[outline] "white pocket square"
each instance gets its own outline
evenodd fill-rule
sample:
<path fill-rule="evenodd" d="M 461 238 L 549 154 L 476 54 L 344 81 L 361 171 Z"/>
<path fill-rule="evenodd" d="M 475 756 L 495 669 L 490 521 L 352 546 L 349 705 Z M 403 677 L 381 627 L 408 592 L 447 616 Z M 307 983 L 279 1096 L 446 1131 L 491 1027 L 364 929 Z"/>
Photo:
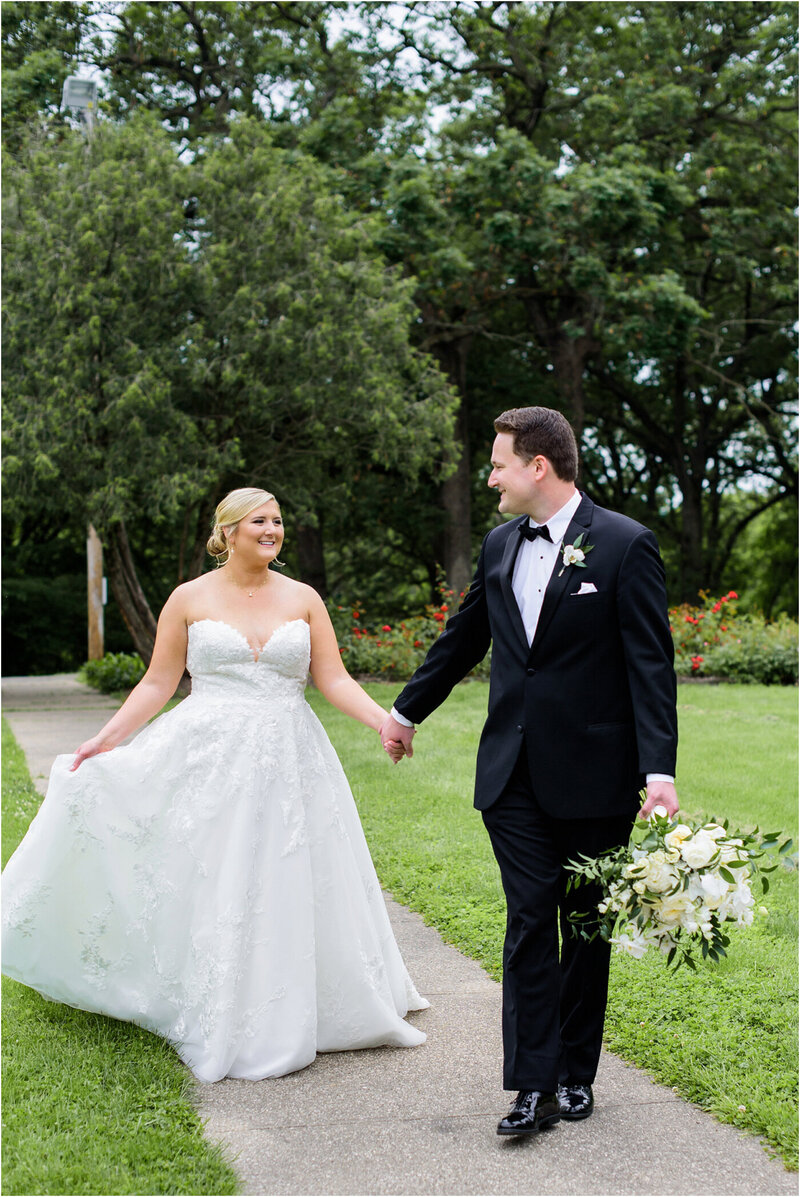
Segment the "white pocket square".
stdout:
<path fill-rule="evenodd" d="M 597 593 L 597 589 L 593 582 L 582 582 L 579 590 L 575 592 L 571 592 L 573 596 L 585 595 L 586 594 Z"/>

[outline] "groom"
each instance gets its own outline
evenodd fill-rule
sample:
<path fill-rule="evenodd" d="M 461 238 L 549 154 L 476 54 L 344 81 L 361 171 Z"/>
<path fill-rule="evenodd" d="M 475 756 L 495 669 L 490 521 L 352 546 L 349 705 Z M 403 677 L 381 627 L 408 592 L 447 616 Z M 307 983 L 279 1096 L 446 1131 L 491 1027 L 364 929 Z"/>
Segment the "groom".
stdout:
<path fill-rule="evenodd" d="M 535 1132 L 562 1119 L 585 1119 L 593 1110 L 592 1087 L 600 1054 L 607 993 L 610 947 L 598 936 L 590 942 L 574 934 L 569 912 L 593 910 L 600 896 L 586 887 L 566 894 L 566 862 L 626 843 L 640 804 L 639 789 L 647 783 L 642 818 L 659 803 L 671 814 L 679 809 L 674 783 L 677 738 L 675 678 L 662 563 L 653 533 L 631 519 L 599 507 L 575 488 L 579 456 L 572 428 L 559 412 L 539 406 L 506 411 L 496 421 L 489 485 L 500 493 L 499 512 L 519 516 L 492 530 L 484 540 L 473 581 L 461 605 L 398 698 L 380 733 L 385 746 L 400 741 L 410 757 L 414 730 L 493 646 L 488 711 L 478 750 L 475 793 L 499 865 L 507 903 L 503 985 L 504 1088 L 520 1091 L 497 1133 L 515 1135 Z M 557 928 L 560 915 L 562 939 L 560 957 Z"/>

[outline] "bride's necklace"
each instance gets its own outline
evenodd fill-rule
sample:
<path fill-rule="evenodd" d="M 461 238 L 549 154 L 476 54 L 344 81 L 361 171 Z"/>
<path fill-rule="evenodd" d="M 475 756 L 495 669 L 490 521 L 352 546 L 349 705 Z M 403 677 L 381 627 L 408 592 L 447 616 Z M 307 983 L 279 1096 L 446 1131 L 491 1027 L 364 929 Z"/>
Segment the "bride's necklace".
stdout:
<path fill-rule="evenodd" d="M 248 585 L 242 585 L 234 579 L 232 574 L 230 578 L 231 583 L 239 590 L 247 593 L 247 597 L 253 597 L 256 592 L 261 590 L 264 586 L 268 584 L 270 580 L 268 573 L 264 580 L 261 582 L 252 586 Z"/>

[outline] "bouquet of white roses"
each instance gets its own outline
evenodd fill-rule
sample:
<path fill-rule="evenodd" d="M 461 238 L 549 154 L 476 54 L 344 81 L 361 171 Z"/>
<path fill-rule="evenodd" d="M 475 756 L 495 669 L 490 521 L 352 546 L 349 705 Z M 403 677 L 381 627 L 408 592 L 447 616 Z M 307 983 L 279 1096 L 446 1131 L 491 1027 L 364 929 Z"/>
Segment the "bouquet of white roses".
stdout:
<path fill-rule="evenodd" d="M 751 884 L 758 876 L 764 893 L 770 887 L 766 874 L 778 867 L 776 863 L 762 864 L 764 857 L 778 847 L 779 833 L 761 835 L 757 828 L 752 832 L 730 831 L 727 821 L 696 823 L 668 817 L 664 808 L 657 806 L 647 822 L 636 824 L 629 845 L 567 866 L 571 873 L 568 889 L 594 882 L 604 895 L 597 908 L 601 917 L 592 934 L 582 928 L 580 933 L 589 939 L 598 933 L 618 950 L 639 959 L 653 946 L 667 955 L 667 964 L 696 966 L 692 951 L 699 945 L 703 958 L 719 961 L 730 941 L 723 928 L 727 922 L 742 926 L 753 923 L 755 904 Z M 789 839 L 777 849 L 784 854 L 791 851 L 792 843 Z M 586 919 L 586 914 L 572 915 L 576 923 Z"/>

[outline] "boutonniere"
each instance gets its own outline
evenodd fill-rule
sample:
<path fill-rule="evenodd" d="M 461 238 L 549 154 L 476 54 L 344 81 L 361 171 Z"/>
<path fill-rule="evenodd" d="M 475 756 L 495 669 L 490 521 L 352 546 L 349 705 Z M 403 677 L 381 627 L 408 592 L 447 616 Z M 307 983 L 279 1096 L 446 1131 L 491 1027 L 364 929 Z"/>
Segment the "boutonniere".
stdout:
<path fill-rule="evenodd" d="M 568 545 L 563 542 L 561 546 L 562 558 L 562 567 L 558 575 L 560 577 L 568 566 L 574 565 L 581 568 L 586 568 L 584 556 L 595 547 L 584 542 L 585 534 L 581 533 L 574 541 L 573 543 Z"/>

